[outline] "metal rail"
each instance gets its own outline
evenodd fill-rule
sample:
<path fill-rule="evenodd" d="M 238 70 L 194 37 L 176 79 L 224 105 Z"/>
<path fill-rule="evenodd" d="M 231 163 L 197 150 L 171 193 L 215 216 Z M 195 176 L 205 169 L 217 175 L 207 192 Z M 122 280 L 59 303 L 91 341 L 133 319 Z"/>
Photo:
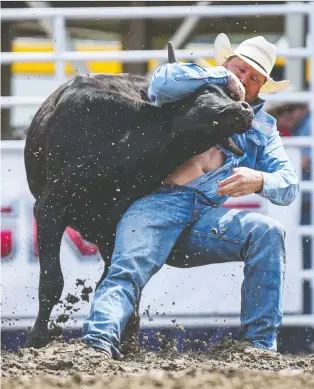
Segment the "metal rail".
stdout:
<path fill-rule="evenodd" d="M 183 18 L 192 16 L 211 17 L 228 17 L 280 15 L 299 13 L 309 13 L 311 5 L 300 3 L 298 4 L 255 5 L 254 6 L 248 5 L 210 6 L 163 6 L 141 7 L 104 7 L 82 8 L 58 8 L 44 9 L 40 8 L 28 9 L 2 9 L 1 14 L 2 20 L 16 20 L 20 19 L 29 20 L 36 20 L 39 18 L 51 18 L 59 16 L 69 19 L 83 20 L 81 19 L 109 20 L 152 19 L 164 19 Z"/>
<path fill-rule="evenodd" d="M 67 61 L 84 61 L 88 60 L 92 61 L 118 61 L 132 63 L 148 61 L 152 59 L 161 60 L 167 60 L 168 55 L 166 50 L 140 50 L 102 51 L 104 52 L 96 51 L 81 52 L 73 51 L 63 51 L 65 46 L 62 46 L 63 50 L 59 52 L 33 53 L 21 53 L 1 52 L 1 64 L 9 64 L 15 62 L 45 62 L 58 61 L 62 62 Z M 194 50 L 180 49 L 175 51 L 178 59 L 195 59 L 204 57 L 207 58 L 214 58 L 214 53 L 207 50 Z M 278 50 L 278 56 L 289 58 L 305 58 L 309 57 L 311 53 L 310 49 L 304 48 L 294 48 L 296 49 Z M 54 39 L 56 43 L 60 40 L 65 44 L 64 29 L 64 19 L 60 16 L 54 19 L 56 26 L 54 31 L 58 31 Z"/>

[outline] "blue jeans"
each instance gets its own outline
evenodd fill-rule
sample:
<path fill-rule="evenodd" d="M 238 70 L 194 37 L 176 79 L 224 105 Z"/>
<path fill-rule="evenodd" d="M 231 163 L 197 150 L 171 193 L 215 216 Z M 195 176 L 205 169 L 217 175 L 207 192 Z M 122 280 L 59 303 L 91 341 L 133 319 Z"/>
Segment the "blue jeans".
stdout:
<path fill-rule="evenodd" d="M 115 358 L 119 358 L 120 335 L 140 299 L 140 293 L 148 281 L 165 263 L 171 254 L 171 260 L 184 266 L 187 256 L 191 266 L 196 266 L 235 261 L 244 261 L 244 279 L 242 287 L 241 322 L 242 339 L 252 342 L 255 346 L 276 351 L 276 332 L 282 321 L 282 297 L 285 265 L 284 230 L 280 224 L 268 217 L 255 213 L 217 207 L 196 187 L 170 185 L 162 187 L 156 192 L 133 203 L 118 224 L 112 263 L 107 277 L 96 290 L 91 306 L 91 313 L 84 323 L 84 341 L 91 346 L 103 348 Z"/>

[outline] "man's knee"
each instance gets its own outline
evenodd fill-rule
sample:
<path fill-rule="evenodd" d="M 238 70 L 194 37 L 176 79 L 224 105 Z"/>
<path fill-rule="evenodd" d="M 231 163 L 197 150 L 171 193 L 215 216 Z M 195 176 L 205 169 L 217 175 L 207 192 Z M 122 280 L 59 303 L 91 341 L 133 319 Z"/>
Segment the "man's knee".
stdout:
<path fill-rule="evenodd" d="M 254 238 L 259 238 L 263 236 L 269 237 L 269 244 L 275 240 L 279 240 L 283 241 L 285 239 L 286 233 L 285 229 L 281 223 L 274 219 L 268 216 L 263 215 L 256 213 L 251 213 L 247 216 L 251 228 L 250 228 L 252 232 L 256 231 L 256 234 L 253 234 Z"/>
<path fill-rule="evenodd" d="M 284 240 L 286 232 L 283 226 L 277 221 L 267 216 L 255 213 L 253 213 L 247 216 L 247 222 L 249 225 L 249 231 L 246 246 L 245 257 L 250 263 L 257 262 L 266 267 L 269 273 L 272 269 L 276 272 L 279 270 L 283 272 L 285 271 L 286 256 Z"/>
<path fill-rule="evenodd" d="M 264 216 L 265 219 L 264 222 L 266 225 L 267 230 L 269 234 L 272 234 L 280 239 L 285 239 L 286 233 L 284 226 L 279 222 L 278 221 L 267 216 Z"/>

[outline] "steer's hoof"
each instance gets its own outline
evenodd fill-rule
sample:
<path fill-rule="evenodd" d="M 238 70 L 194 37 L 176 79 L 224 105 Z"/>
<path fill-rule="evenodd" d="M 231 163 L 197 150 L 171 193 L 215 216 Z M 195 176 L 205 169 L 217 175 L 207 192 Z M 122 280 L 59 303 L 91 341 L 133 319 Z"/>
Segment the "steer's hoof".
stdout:
<path fill-rule="evenodd" d="M 30 347 L 37 348 L 41 348 L 45 346 L 49 343 L 50 339 L 50 336 L 48 331 L 46 332 L 40 332 L 42 333 L 34 332 L 30 332 L 27 338 L 27 340 L 24 346 L 24 348 L 28 348 Z"/>

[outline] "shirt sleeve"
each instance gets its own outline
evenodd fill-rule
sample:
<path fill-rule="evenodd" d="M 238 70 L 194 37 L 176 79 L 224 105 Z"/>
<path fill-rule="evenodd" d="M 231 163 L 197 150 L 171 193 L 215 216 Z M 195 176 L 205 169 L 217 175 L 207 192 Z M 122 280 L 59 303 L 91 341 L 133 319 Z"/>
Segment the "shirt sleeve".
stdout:
<path fill-rule="evenodd" d="M 207 83 L 210 84 L 224 85 L 228 84 L 230 75 L 229 71 L 224 67 L 222 66 L 217 66 L 215 67 L 205 68 L 206 71 L 208 75 L 207 78 Z"/>
<path fill-rule="evenodd" d="M 151 101 L 157 106 L 161 106 L 184 98 L 190 95 L 199 88 L 207 84 L 226 85 L 229 81 L 229 75 L 228 70 L 221 66 L 209 68 L 205 69 L 193 63 L 167 63 L 158 67 L 153 74 L 148 90 L 148 94 Z"/>
<path fill-rule="evenodd" d="M 299 182 L 295 171 L 292 166 L 284 149 L 279 133 L 276 128 L 276 124 L 274 124 L 273 130 L 263 151 L 261 156 L 256 165 L 256 170 L 259 170 L 263 176 L 263 187 L 262 191 L 258 193 L 261 196 L 268 199 L 273 203 L 282 206 L 291 204 L 296 197 L 299 191 Z"/>

